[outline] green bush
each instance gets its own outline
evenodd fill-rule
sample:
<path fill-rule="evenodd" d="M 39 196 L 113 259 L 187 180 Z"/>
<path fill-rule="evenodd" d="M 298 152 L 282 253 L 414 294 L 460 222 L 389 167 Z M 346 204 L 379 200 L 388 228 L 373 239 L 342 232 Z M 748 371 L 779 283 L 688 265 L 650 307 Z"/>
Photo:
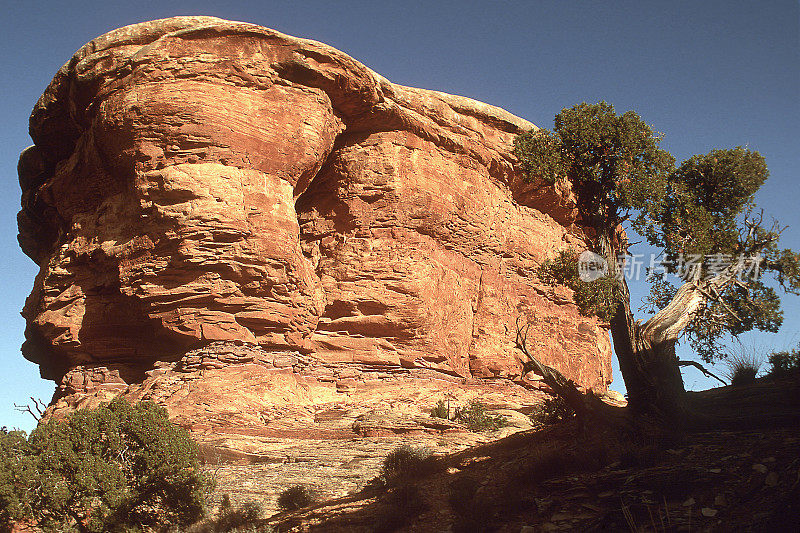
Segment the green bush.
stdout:
<path fill-rule="evenodd" d="M 389 453 L 383 461 L 380 474 L 376 482 L 386 490 L 379 500 L 382 505 L 376 517 L 375 532 L 382 533 L 393 531 L 407 524 L 427 509 L 427 505 L 415 483 L 421 478 L 435 471 L 437 466 L 434 457 L 425 450 L 411 447 L 407 445 L 401 445 Z"/>
<path fill-rule="evenodd" d="M 8 431 L 4 426 L 0 432 L 0 530 L 10 531 L 13 521 L 23 519 L 32 514 L 31 502 L 27 496 L 26 487 L 35 487 L 38 476 L 36 465 L 30 451 L 25 433 L 20 431 Z"/>
<path fill-rule="evenodd" d="M 212 484 L 202 472 L 197 457 L 197 446 L 186 430 L 170 423 L 164 409 L 150 402 L 132 405 L 118 398 L 95 409 L 81 409 L 62 421 L 53 420 L 40 424 L 27 438 L 23 432 L 0 432 L 0 524 L 8 529 L 13 521 L 30 521 L 47 531 L 119 531 L 164 530 L 193 523 L 203 515 L 205 502 Z"/>
<path fill-rule="evenodd" d="M 449 404 L 444 401 L 446 400 L 439 400 L 434 408 L 432 408 L 430 415 L 432 417 L 440 418 L 449 420 L 450 414 Z"/>
<path fill-rule="evenodd" d="M 794 373 L 800 372 L 800 347 L 790 351 L 773 352 L 768 359 L 771 368 L 767 374 L 771 377 L 782 377 Z"/>
<path fill-rule="evenodd" d="M 582 281 L 579 275 L 578 254 L 572 249 L 560 251 L 554 258 L 544 261 L 536 270 L 537 274 L 543 283 L 551 285 L 565 285 L 573 291 L 573 299 L 580 313 L 585 316 L 596 316 L 604 321 L 610 321 L 613 317 L 619 303 L 623 297 L 620 287 L 613 277 L 603 276 L 591 282 Z"/>
<path fill-rule="evenodd" d="M 570 419 L 575 416 L 574 412 L 567 404 L 563 398 L 556 396 L 557 397 L 547 398 L 541 403 L 535 406 L 534 410 L 530 416 L 534 423 L 543 424 L 552 424 Z"/>
<path fill-rule="evenodd" d="M 508 424 L 505 418 L 501 416 L 487 414 L 485 405 L 478 400 L 474 400 L 465 407 L 461 408 L 456 408 L 454 416 L 455 420 L 466 425 L 472 431 L 484 431 L 488 430 L 495 431 L 502 427 L 504 427 Z"/>
<path fill-rule="evenodd" d="M 286 489 L 279 495 L 277 503 L 280 509 L 288 511 L 298 510 L 311 505 L 315 502 L 316 498 L 312 490 L 303 485 L 295 485 Z"/>

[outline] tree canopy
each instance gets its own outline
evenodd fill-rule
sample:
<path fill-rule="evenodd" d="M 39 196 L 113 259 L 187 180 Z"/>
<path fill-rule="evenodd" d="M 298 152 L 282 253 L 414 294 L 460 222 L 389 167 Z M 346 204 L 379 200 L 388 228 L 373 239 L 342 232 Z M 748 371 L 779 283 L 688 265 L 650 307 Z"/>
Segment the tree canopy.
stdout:
<path fill-rule="evenodd" d="M 0 528 L 10 528 L 13 521 L 30 521 L 49 531 L 128 531 L 159 530 L 192 523 L 201 517 L 210 483 L 201 470 L 197 457 L 197 446 L 186 430 L 170 423 L 165 410 L 151 402 L 140 402 L 132 406 L 120 397 L 95 409 L 80 409 L 63 421 L 53 420 L 40 424 L 28 437 L 18 431 L 0 430 Z"/>
<path fill-rule="evenodd" d="M 753 198 L 769 175 L 764 158 L 757 152 L 742 147 L 714 150 L 704 155 L 696 155 L 677 165 L 673 156 L 659 146 L 663 135 L 655 132 L 632 110 L 618 116 L 612 105 L 602 102 L 595 104 L 582 103 L 562 110 L 555 118 L 553 131 L 542 129 L 517 136 L 514 150 L 528 179 L 567 180 L 577 196 L 581 224 L 595 230 L 591 246 L 610 263 L 612 279 L 622 265 L 617 259 L 618 254 L 631 260 L 628 242 L 615 242 L 621 224 L 627 224 L 661 252 L 658 271 L 651 272 L 652 291 L 648 302 L 650 311 L 665 313 L 671 303 L 673 315 L 682 311 L 690 318 L 674 328 L 682 331 L 705 361 L 724 354 L 723 341 L 727 335 L 738 335 L 750 330 L 777 331 L 783 320 L 776 286 L 795 294 L 800 293 L 800 254 L 777 246 L 782 229 L 777 222 L 766 224 Z M 566 284 L 575 290 L 576 300 L 583 312 L 608 320 L 621 309 L 614 304 L 627 297 L 627 288 L 616 294 L 621 283 L 610 282 L 590 288 L 574 272 L 575 253 L 563 253 L 539 270 L 544 279 Z M 687 298 L 675 303 L 681 285 L 691 284 L 693 302 L 689 308 Z"/>

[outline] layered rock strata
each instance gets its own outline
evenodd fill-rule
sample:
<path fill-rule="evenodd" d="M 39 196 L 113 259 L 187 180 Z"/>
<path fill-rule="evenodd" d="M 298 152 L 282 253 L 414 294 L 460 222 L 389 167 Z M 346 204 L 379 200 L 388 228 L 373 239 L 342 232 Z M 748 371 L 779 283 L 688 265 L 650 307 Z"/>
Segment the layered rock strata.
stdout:
<path fill-rule="evenodd" d="M 535 275 L 536 266 L 565 247 L 584 248 L 584 235 L 574 197 L 567 186 L 524 181 L 512 152 L 514 135 L 536 127 L 498 108 L 466 98 L 396 85 L 336 49 L 257 26 L 206 17 L 178 17 L 115 29 L 84 46 L 61 68 L 33 110 L 29 128 L 35 144 L 23 152 L 18 163 L 23 206 L 18 216 L 20 246 L 41 267 L 23 311 L 27 324 L 24 356 L 40 365 L 43 376 L 59 383 L 51 412 L 60 413 L 119 394 L 161 401 L 176 421 L 202 432 L 331 438 L 448 431 L 419 417 L 439 398 L 484 398 L 496 407 L 528 408 L 541 397 L 536 376 L 524 376 L 513 342 L 517 317 L 532 323 L 528 339 L 538 356 L 584 387 L 604 391 L 611 377 L 609 334 L 596 320 L 580 316 L 567 288 L 542 285 Z M 416 402 L 406 418 L 366 416 L 375 413 L 405 413 L 398 407 Z"/>

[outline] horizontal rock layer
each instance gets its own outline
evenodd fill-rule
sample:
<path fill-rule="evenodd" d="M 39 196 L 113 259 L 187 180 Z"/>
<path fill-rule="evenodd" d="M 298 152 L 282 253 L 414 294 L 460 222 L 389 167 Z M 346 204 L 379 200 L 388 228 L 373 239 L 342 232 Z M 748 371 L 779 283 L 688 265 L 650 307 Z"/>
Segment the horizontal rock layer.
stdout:
<path fill-rule="evenodd" d="M 574 197 L 567 185 L 524 181 L 512 152 L 514 136 L 535 126 L 498 108 L 462 97 L 395 85 L 336 49 L 260 27 L 207 17 L 178 17 L 125 27 L 99 37 L 80 49 L 58 73 L 33 110 L 29 129 L 35 145 L 23 151 L 18 164 L 23 206 L 18 216 L 20 246 L 41 268 L 22 313 L 27 321 L 24 355 L 41 366 L 42 376 L 59 382 L 53 410 L 60 412 L 121 392 L 136 397 L 153 397 L 168 406 L 176 419 L 193 426 L 258 427 L 270 405 L 285 403 L 317 409 L 374 382 L 382 402 L 406 397 L 408 373 L 430 372 L 436 379 L 499 380 L 535 392 L 534 382 L 526 381 L 513 342 L 517 316 L 531 322 L 530 349 L 584 387 L 604 391 L 611 378 L 609 334 L 595 319 L 580 316 L 567 288 L 543 286 L 535 275 L 536 266 L 565 247 L 584 248 L 584 235 Z M 191 384 L 175 377 L 160 396 L 153 373 L 168 367 L 168 375 L 198 374 Z M 252 413 L 243 415 L 242 400 L 272 390 Z M 285 431 L 302 430 L 298 417 Z"/>

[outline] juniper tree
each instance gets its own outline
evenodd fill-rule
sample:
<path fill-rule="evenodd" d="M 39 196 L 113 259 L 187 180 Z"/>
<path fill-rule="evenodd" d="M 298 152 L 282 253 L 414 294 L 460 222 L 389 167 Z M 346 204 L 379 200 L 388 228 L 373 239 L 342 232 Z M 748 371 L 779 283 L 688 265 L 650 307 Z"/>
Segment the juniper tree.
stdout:
<path fill-rule="evenodd" d="M 575 194 L 589 245 L 607 263 L 608 275 L 599 281 L 581 281 L 574 252 L 563 252 L 539 269 L 543 280 L 572 287 L 581 312 L 608 320 L 617 356 L 633 411 L 675 421 L 686 421 L 685 392 L 674 347 L 679 340 L 688 341 L 705 362 L 722 357 L 725 338 L 752 330 L 777 331 L 783 319 L 776 287 L 800 295 L 800 254 L 777 246 L 782 229 L 776 222 L 764 224 L 763 211 L 756 210 L 754 195 L 769 176 L 765 160 L 759 153 L 740 147 L 712 151 L 707 154 L 694 156 L 676 166 L 674 157 L 659 146 L 661 137 L 632 110 L 618 116 L 612 105 L 602 102 L 563 109 L 556 117 L 553 131 L 542 129 L 518 135 L 514 149 L 529 180 L 568 181 Z M 634 319 L 626 280 L 619 271 L 630 247 L 623 228 L 632 228 L 662 252 L 664 270 L 650 275 L 651 292 L 647 302 L 654 315 L 643 323 Z M 518 333 L 518 342 L 526 352 L 523 336 Z M 686 258 L 700 259 L 687 268 Z"/>
<path fill-rule="evenodd" d="M 19 431 L 0 430 L 0 531 L 11 529 L 14 521 L 34 523 L 46 531 L 163 531 L 190 524 L 202 516 L 211 482 L 202 471 L 197 456 L 197 446 L 186 430 L 170 423 L 165 409 L 150 402 L 142 402 L 132 405 L 120 397 L 95 409 L 80 409 L 62 421 L 53 419 L 42 423 L 27 436 Z"/>

